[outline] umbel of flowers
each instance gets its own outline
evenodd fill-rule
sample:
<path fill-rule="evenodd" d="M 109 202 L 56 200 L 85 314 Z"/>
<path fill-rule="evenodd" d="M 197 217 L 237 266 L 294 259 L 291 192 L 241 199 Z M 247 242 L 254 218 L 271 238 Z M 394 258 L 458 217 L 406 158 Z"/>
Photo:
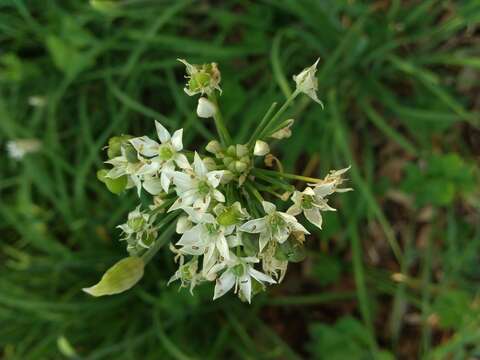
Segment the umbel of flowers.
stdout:
<path fill-rule="evenodd" d="M 284 172 L 279 159 L 270 153 L 270 143 L 289 137 L 294 120 L 284 118 L 283 113 L 296 97 L 303 93 L 318 103 L 316 71 L 317 62 L 293 77 L 297 89 L 277 111 L 275 102 L 260 120 L 247 142 L 240 144 L 234 142 L 222 117 L 217 96 L 221 94 L 221 76 L 217 64 L 193 65 L 184 60 L 178 60 L 186 66 L 187 83 L 184 90 L 188 96 L 198 96 L 197 115 L 202 118 L 213 118 L 219 139 L 213 139 L 202 149 L 191 151 L 184 149 L 182 140 L 183 128 L 170 133 L 161 123 L 155 121 L 156 137 L 123 135 L 110 138 L 108 145 L 108 168 L 98 171 L 98 178 L 114 193 L 121 193 L 129 189 L 135 189 L 140 197 L 144 192 L 151 201 L 149 206 L 139 205 L 129 213 L 126 222 L 118 226 L 122 233 L 121 240 L 125 241 L 129 255 L 110 268 L 97 284 L 83 290 L 95 297 L 123 292 L 140 280 L 145 266 L 162 246 L 171 241 L 169 247 L 179 268 L 168 282 L 176 282 L 192 291 L 198 285 L 205 282 L 215 282 L 213 300 L 233 290 L 241 300 L 250 302 L 252 297 L 269 285 L 281 282 L 285 275 L 289 262 L 298 262 L 304 258 L 304 241 L 309 232 L 303 225 L 306 221 L 322 229 L 322 211 L 336 211 L 327 201 L 333 193 L 352 190 L 342 187 L 343 175 L 348 169 L 332 171 L 323 179 L 311 178 Z M 296 190 L 289 181 L 303 181 L 307 185 L 302 191 Z"/>

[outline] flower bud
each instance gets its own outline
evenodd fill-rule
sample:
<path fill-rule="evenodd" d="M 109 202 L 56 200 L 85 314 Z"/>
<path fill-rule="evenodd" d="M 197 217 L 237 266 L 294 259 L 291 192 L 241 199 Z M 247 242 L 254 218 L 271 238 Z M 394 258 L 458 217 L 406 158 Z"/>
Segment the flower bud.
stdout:
<path fill-rule="evenodd" d="M 126 158 L 129 163 L 136 163 L 139 161 L 138 158 L 138 154 L 133 145 L 127 142 L 122 144 L 122 149 L 124 154 Z"/>
<path fill-rule="evenodd" d="M 216 155 L 222 151 L 222 148 L 220 144 L 217 140 L 213 140 L 209 142 L 205 148 L 206 150 L 207 151 L 211 153 Z"/>
<path fill-rule="evenodd" d="M 216 169 L 217 167 L 217 165 L 214 159 L 210 157 L 205 157 L 204 156 L 203 161 L 209 171 L 212 171 Z"/>
<path fill-rule="evenodd" d="M 254 155 L 257 156 L 263 156 L 269 153 L 270 151 L 269 145 L 265 142 L 261 140 L 257 140 L 255 143 L 254 150 Z"/>
<path fill-rule="evenodd" d="M 108 142 L 108 148 L 107 155 L 109 159 L 116 157 L 121 155 L 121 148 L 122 144 L 126 142 L 130 139 L 133 138 L 131 135 L 123 135 L 121 136 L 115 136 L 110 138 Z"/>
<path fill-rule="evenodd" d="M 240 173 L 241 173 L 247 169 L 248 166 L 249 165 L 241 161 L 235 161 L 235 170 Z"/>
<path fill-rule="evenodd" d="M 248 155 L 248 147 L 245 145 L 241 144 L 237 144 L 236 147 L 236 156 L 240 158 L 240 157 L 244 157 L 244 156 Z"/>
<path fill-rule="evenodd" d="M 221 184 L 228 184 L 230 182 L 234 179 L 232 172 L 225 170 L 222 177 L 221 182 Z"/>
<path fill-rule="evenodd" d="M 210 118 L 214 116 L 216 112 L 216 108 L 215 104 L 214 104 L 206 98 L 202 97 L 200 97 L 198 101 L 197 110 L 197 115 L 202 118 Z"/>
<path fill-rule="evenodd" d="M 115 194 L 119 194 L 124 191 L 128 183 L 128 178 L 124 175 L 114 179 L 112 178 L 107 177 L 108 170 L 104 169 L 102 169 L 97 172 L 97 179 L 104 183 L 109 191 Z"/>

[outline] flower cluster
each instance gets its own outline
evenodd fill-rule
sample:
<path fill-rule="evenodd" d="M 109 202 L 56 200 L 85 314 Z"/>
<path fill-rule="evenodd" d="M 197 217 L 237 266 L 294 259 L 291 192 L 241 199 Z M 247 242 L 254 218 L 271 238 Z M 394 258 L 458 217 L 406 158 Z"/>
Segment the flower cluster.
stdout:
<path fill-rule="evenodd" d="M 276 141 L 290 136 L 293 119 L 281 119 L 287 105 L 275 112 L 275 104 L 269 109 L 247 142 L 236 143 L 229 134 L 219 110 L 217 94 L 221 94 L 220 73 L 216 64 L 193 65 L 183 60 L 179 60 L 186 66 L 187 80 L 185 91 L 189 96 L 200 95 L 197 108 L 198 117 L 214 119 L 219 138 L 208 143 L 203 151 L 186 151 L 183 146 L 183 129 L 177 130 L 172 134 L 159 122 L 155 121 L 157 140 L 147 136 L 135 137 L 126 134 L 111 138 L 108 145 L 109 168 L 98 171 L 98 178 L 115 194 L 134 187 L 140 197 L 143 193 L 150 195 L 151 205 L 142 209 L 140 205 L 129 214 L 126 223 L 119 226 L 130 256 L 138 263 L 138 258 L 148 262 L 159 248 L 171 238 L 168 228 L 173 225 L 179 239 L 169 245 L 179 269 L 171 277 L 170 282 L 178 281 L 182 287 L 188 287 L 191 291 L 202 282 L 215 282 L 214 300 L 233 290 L 241 300 L 250 302 L 252 297 L 268 285 L 281 282 L 285 275 L 288 263 L 301 261 L 305 257 L 304 241 L 309 232 L 302 223 L 304 218 L 317 228 L 322 229 L 322 212 L 335 210 L 328 202 L 329 196 L 336 192 L 344 192 L 352 189 L 340 187 L 345 180 L 341 177 L 348 169 L 332 171 L 322 180 L 283 172 L 280 160 L 270 152 Z M 119 286 L 123 290 L 134 285 L 127 282 L 132 278 L 138 281 L 139 276 L 117 274 L 124 268 L 132 272 L 132 265 L 125 261 L 114 272 L 106 274 L 100 283 L 87 290 L 92 294 L 101 287 L 103 293 L 116 293 L 118 290 L 105 290 L 107 279 L 109 286 Z M 294 77 L 297 89 L 287 101 L 286 105 L 303 92 L 317 102 L 317 82 L 315 76 L 317 62 Z M 290 183 L 290 179 L 307 183 L 303 191 L 297 191 Z M 272 202 L 278 199 L 291 205 L 276 205 Z M 114 279 L 118 279 L 118 285 L 111 285 Z"/>

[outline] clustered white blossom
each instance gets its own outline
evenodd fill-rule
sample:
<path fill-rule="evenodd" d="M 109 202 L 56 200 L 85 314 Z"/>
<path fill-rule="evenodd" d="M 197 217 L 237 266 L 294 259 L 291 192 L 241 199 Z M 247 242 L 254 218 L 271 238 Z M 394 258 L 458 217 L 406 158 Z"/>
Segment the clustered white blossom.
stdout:
<path fill-rule="evenodd" d="M 117 136 L 109 140 L 108 153 L 110 168 L 99 171 L 98 176 L 113 193 L 120 193 L 129 188 L 136 188 L 139 196 L 143 193 L 153 199 L 150 207 L 137 206 L 128 216 L 126 223 L 119 226 L 129 254 L 138 257 L 150 256 L 150 252 L 158 249 L 157 243 L 168 225 L 175 221 L 178 238 L 169 246 L 179 267 L 168 282 L 179 281 L 181 287 L 187 287 L 192 291 L 198 285 L 205 282 L 215 282 L 213 300 L 232 290 L 244 301 L 250 302 L 253 295 L 263 290 L 268 285 L 282 282 L 288 263 L 300 261 L 304 256 L 305 236 L 311 234 L 303 224 L 305 219 L 318 228 L 322 229 L 322 212 L 335 210 L 328 202 L 328 197 L 334 193 L 352 190 L 340 187 L 344 181 L 342 176 L 348 169 L 332 171 L 323 180 L 284 173 L 281 165 L 278 171 L 262 166 L 262 156 L 265 163 L 274 166 L 281 161 L 270 153 L 276 141 L 290 136 L 294 119 L 282 119 L 280 110 L 262 123 L 247 143 L 236 144 L 219 122 L 223 121 L 219 111 L 216 93 L 220 93 L 220 72 L 216 64 L 193 65 L 184 60 L 179 60 L 186 66 L 187 80 L 185 91 L 189 96 L 200 95 L 197 110 L 199 117 L 215 119 L 220 141 L 212 139 L 203 151 L 186 151 L 183 146 L 183 128 L 170 133 L 160 122 L 155 121 L 157 140 L 147 136 L 135 137 L 128 135 Z M 319 103 L 315 74 L 317 62 L 294 77 L 297 87 L 293 97 L 303 92 Z M 301 192 L 296 190 L 286 179 L 299 180 L 308 184 Z M 282 205 L 286 200 L 291 206 Z"/>

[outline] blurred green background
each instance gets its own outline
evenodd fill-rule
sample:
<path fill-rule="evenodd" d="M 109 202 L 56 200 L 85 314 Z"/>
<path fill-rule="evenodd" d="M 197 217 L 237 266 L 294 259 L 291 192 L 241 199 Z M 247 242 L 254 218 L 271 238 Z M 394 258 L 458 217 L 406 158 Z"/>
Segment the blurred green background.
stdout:
<path fill-rule="evenodd" d="M 133 0 L 105 2 L 0 0 L 0 357 L 7 359 L 461 359 L 480 357 L 480 233 L 478 164 L 480 155 L 479 87 L 480 71 L 480 1 L 446 1 L 355 0 L 175 1 Z M 329 169 L 353 165 L 349 175 L 354 192 L 334 197 L 338 212 L 326 214 L 323 232 L 310 228 L 308 260 L 289 268 L 285 282 L 256 297 L 251 307 L 230 294 L 212 303 L 213 287 L 209 284 L 196 288 L 195 296 L 166 283 L 175 268 L 171 253 L 163 250 L 147 268 L 144 280 L 127 294 L 95 299 L 81 292 L 81 288 L 95 283 L 101 273 L 126 254 L 116 226 L 136 204 L 136 193 L 114 196 L 94 176 L 106 158 L 102 149 L 110 136 L 120 134 L 153 135 L 155 118 L 171 129 L 184 127 L 186 145 L 192 149 L 212 138 L 213 123 L 196 118 L 194 100 L 183 93 L 184 66 L 174 60 L 179 57 L 194 63 L 217 61 L 222 72 L 222 109 L 233 134 L 240 139 L 251 131 L 272 101 L 282 101 L 292 88 L 291 76 L 321 57 L 318 89 L 325 111 L 305 97 L 288 111 L 297 120 L 291 137 L 275 150 L 288 170 L 323 177 Z M 7 156 L 7 141 L 33 138 L 42 141 L 41 150 L 17 160 Z"/>

